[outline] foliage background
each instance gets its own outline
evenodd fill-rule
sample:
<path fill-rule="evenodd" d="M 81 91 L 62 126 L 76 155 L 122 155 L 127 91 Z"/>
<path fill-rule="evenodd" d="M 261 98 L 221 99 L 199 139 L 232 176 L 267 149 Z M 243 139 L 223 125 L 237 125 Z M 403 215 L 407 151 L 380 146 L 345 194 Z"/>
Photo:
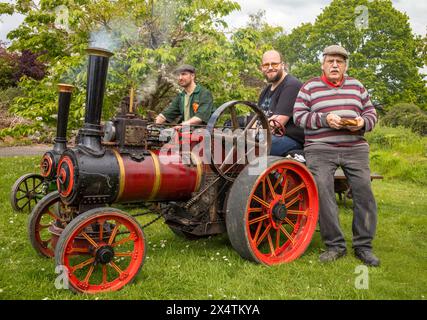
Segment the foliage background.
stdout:
<path fill-rule="evenodd" d="M 14 62 L 1 64 L 0 86 L 4 90 L 16 86 L 20 89 L 17 95 L 0 101 L 2 108 L 20 119 L 10 128 L 0 130 L 0 138 L 27 136 L 50 140 L 55 127 L 57 104 L 56 86 L 60 81 L 75 84 L 70 116 L 70 129 L 81 127 L 84 114 L 86 67 L 85 49 L 89 46 L 103 47 L 114 52 L 110 65 L 108 83 L 103 112 L 103 119 L 111 117 L 131 87 L 136 87 L 140 114 L 152 109 L 158 112 L 166 106 L 179 89 L 173 75 L 174 68 L 183 63 L 191 63 L 198 69 L 198 81 L 213 91 L 216 106 L 233 99 L 255 100 L 264 83 L 258 68 L 262 52 L 273 47 L 282 52 L 291 73 L 305 81 L 320 74 L 319 58 L 324 47 L 333 43 L 342 44 L 351 54 L 349 74 L 361 80 L 368 89 L 374 102 L 383 106 L 384 112 L 394 113 L 393 106 L 399 103 L 413 104 L 422 110 L 409 120 L 390 124 L 416 128 L 417 132 L 425 133 L 427 120 L 427 98 L 426 83 L 419 71 L 426 63 L 426 37 L 415 36 L 410 28 L 408 16 L 394 8 L 390 0 L 332 0 L 313 24 L 306 23 L 292 30 L 269 26 L 264 11 L 253 14 L 245 27 L 230 30 L 223 19 L 240 6 L 232 0 L 153 0 L 143 1 L 129 0 L 103 1 L 87 0 L 18 0 L 14 4 L 0 3 L 0 14 L 22 13 L 27 17 L 22 24 L 8 34 L 10 46 L 2 45 L 3 58 L 31 54 L 35 57 L 32 68 L 38 64 L 46 75 L 41 79 L 30 74 L 21 73 L 17 82 Z M 369 24 L 357 23 L 360 18 L 360 5 L 369 11 Z M 421 122 L 412 123 L 421 116 Z"/>

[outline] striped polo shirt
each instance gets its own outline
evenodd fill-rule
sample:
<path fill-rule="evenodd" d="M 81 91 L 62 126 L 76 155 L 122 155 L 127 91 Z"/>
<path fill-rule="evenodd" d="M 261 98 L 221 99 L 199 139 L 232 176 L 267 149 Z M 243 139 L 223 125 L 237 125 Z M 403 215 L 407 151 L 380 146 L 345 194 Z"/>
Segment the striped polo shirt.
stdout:
<path fill-rule="evenodd" d="M 337 87 L 330 86 L 323 81 L 321 77 L 314 78 L 305 83 L 299 92 L 294 108 L 294 123 L 305 129 L 305 146 L 324 144 L 337 147 L 349 147 L 357 145 L 367 144 L 364 133 L 372 130 L 377 122 L 377 115 L 374 107 L 370 100 L 368 92 L 358 80 L 346 76 L 341 86 Z M 343 117 L 353 118 L 360 116 L 364 119 L 365 127 L 361 130 L 353 132 L 347 129 L 333 129 L 326 123 L 326 118 L 329 113 L 333 113 Z"/>

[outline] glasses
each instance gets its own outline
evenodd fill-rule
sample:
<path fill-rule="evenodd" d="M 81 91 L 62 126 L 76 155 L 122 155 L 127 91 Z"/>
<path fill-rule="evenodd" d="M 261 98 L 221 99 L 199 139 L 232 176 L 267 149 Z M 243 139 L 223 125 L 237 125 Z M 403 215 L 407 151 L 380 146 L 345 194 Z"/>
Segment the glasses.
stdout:
<path fill-rule="evenodd" d="M 334 65 L 334 63 L 335 63 L 340 66 L 344 65 L 345 63 L 345 61 L 341 59 L 328 59 L 327 58 L 326 63 L 330 65 Z"/>
<path fill-rule="evenodd" d="M 261 65 L 261 69 L 265 71 L 266 70 L 268 70 L 271 65 L 271 67 L 272 69 L 277 70 L 280 66 L 283 63 L 281 62 L 277 63 L 273 62 L 271 63 L 265 63 Z"/>

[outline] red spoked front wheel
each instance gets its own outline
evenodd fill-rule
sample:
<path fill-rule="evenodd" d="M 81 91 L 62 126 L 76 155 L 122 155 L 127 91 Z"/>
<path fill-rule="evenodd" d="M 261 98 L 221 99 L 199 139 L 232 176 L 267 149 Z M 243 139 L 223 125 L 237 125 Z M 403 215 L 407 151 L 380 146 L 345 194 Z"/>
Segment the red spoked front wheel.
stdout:
<path fill-rule="evenodd" d="M 268 265 L 290 262 L 302 255 L 308 246 L 316 227 L 318 215 L 318 196 L 316 184 L 312 176 L 306 167 L 298 162 L 270 156 L 267 160 L 267 168 L 259 175 L 250 175 L 247 167 L 241 172 L 231 188 L 227 203 L 227 211 L 226 218 L 227 232 L 232 245 L 241 256 L 249 260 Z"/>
<path fill-rule="evenodd" d="M 66 225 L 66 221 L 63 218 L 62 214 L 65 210 L 61 201 L 58 191 L 54 191 L 42 198 L 33 209 L 29 218 L 28 229 L 28 233 L 30 241 L 33 247 L 40 256 L 51 258 L 54 256 L 54 241 L 55 239 L 50 229 L 55 227 L 62 228 Z"/>
<path fill-rule="evenodd" d="M 68 280 L 69 288 L 76 292 L 94 294 L 107 291 L 116 291 L 131 282 L 138 274 L 145 258 L 146 251 L 145 236 L 137 221 L 126 213 L 114 208 L 97 208 L 86 212 L 73 219 L 62 232 L 55 250 L 55 257 L 57 266 L 64 266 L 68 272 Z"/>

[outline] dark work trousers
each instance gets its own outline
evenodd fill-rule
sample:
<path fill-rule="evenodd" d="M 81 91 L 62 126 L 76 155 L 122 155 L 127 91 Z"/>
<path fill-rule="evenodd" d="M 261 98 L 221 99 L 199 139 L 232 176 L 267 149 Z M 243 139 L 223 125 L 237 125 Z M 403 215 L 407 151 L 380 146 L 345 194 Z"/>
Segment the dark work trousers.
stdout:
<path fill-rule="evenodd" d="M 369 146 L 365 145 L 350 147 L 336 147 L 324 145 L 313 145 L 305 148 L 305 156 L 307 161 L 307 165 L 314 177 L 316 182 L 319 194 L 319 221 L 320 231 L 323 241 L 328 249 L 342 249 L 346 248 L 344 236 L 340 226 L 336 199 L 334 187 L 334 174 L 338 166 L 340 165 L 348 181 L 352 191 L 353 201 L 353 222 L 352 226 L 353 236 L 353 249 L 372 249 L 372 241 L 375 235 L 377 220 L 377 209 L 371 186 L 369 163 Z"/>

